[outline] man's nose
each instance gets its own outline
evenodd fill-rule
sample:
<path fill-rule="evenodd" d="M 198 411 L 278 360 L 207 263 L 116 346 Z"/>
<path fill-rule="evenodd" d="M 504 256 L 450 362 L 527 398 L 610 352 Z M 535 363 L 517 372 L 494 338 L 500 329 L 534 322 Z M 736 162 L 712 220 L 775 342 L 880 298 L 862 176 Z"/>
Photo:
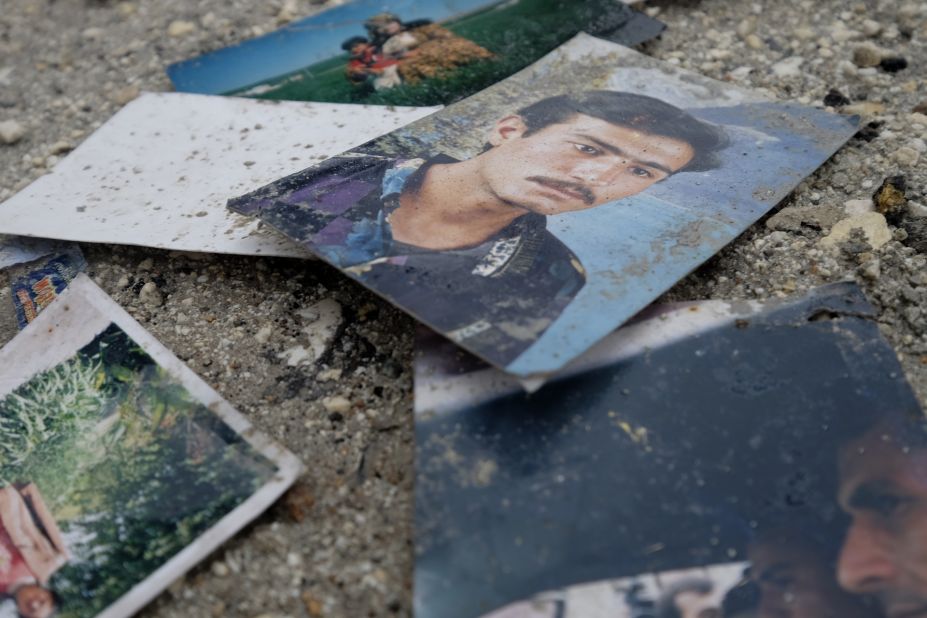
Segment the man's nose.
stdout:
<path fill-rule="evenodd" d="M 896 569 L 885 533 L 863 518 L 856 518 L 851 525 L 838 558 L 837 577 L 839 584 L 847 591 L 858 594 L 874 593 L 880 591 L 895 578 Z"/>
<path fill-rule="evenodd" d="M 628 162 L 622 159 L 608 158 L 603 158 L 593 161 L 588 161 L 581 164 L 574 168 L 573 174 L 574 178 L 587 185 L 593 187 L 604 186 L 615 184 L 620 176 L 628 166 Z"/>

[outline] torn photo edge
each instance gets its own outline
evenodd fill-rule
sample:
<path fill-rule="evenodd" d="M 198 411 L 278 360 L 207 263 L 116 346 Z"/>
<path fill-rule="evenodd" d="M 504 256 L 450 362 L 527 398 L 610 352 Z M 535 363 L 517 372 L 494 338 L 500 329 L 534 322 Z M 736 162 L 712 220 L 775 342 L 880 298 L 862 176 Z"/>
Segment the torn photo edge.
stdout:
<path fill-rule="evenodd" d="M 647 316 L 615 333 L 586 363 L 586 373 L 553 381 L 570 383 L 554 392 L 526 395 L 509 378 L 507 386 L 484 379 L 466 383 L 456 379 L 463 374 L 487 370 L 450 350 L 435 334 L 425 334 L 418 348 L 415 372 L 417 466 L 416 481 L 416 614 L 424 618 L 486 615 L 526 599 L 561 598 L 557 592 L 596 582 L 697 566 L 708 567 L 725 561 L 680 554 L 672 533 L 666 532 L 663 545 L 675 549 L 662 559 L 641 547 L 623 547 L 625 556 L 639 555 L 637 571 L 615 553 L 619 566 L 583 552 L 583 514 L 554 516 L 555 504 L 545 503 L 546 487 L 573 483 L 579 511 L 603 519 L 590 495 L 595 494 L 596 478 L 607 462 L 607 452 L 587 447 L 582 453 L 559 446 L 571 432 L 570 444 L 579 449 L 585 437 L 620 448 L 603 437 L 594 439 L 597 425 L 627 439 L 627 448 L 656 449 L 668 457 L 674 440 L 704 443 L 717 441 L 719 459 L 731 438 L 717 424 L 737 411 L 730 405 L 750 405 L 752 415 L 728 430 L 745 439 L 740 456 L 746 456 L 761 444 L 780 444 L 761 429 L 793 436 L 804 446 L 820 438 L 845 446 L 846 432 L 924 415 L 891 347 L 878 330 L 875 311 L 855 283 L 844 282 L 813 289 L 808 294 L 770 302 L 708 301 L 652 307 Z M 666 431 L 671 408 L 678 404 L 693 425 L 683 434 L 648 434 L 650 425 L 640 403 L 628 418 L 622 413 L 633 397 L 656 398 L 660 380 L 675 379 L 658 371 L 668 361 L 681 366 L 702 364 L 720 388 L 741 389 L 723 397 L 729 408 L 722 414 L 710 406 L 702 411 L 697 397 L 666 402 L 652 423 Z M 832 368 L 819 377 L 789 363 L 776 367 L 774 346 L 755 357 L 756 349 L 736 343 L 793 333 L 801 339 L 813 333 L 818 341 L 827 341 Z M 797 469 L 784 469 L 767 499 L 795 510 L 806 496 L 785 481 L 801 471 L 801 452 Z M 780 419 L 762 398 L 796 373 L 805 375 L 796 394 L 776 395 L 793 401 Z M 708 482 L 709 494 L 731 506 L 746 500 L 741 517 L 756 513 L 758 495 L 729 494 Z M 621 381 L 620 375 L 636 364 L 639 372 L 653 372 L 653 383 Z M 611 521 L 617 529 L 636 525 L 634 515 L 621 510 L 622 494 L 608 493 L 625 518 Z M 811 498 L 812 508 L 836 509 L 836 494 L 828 493 Z M 583 574 L 560 579 L 579 554 L 597 567 L 576 566 Z M 595 383 L 610 391 L 577 396 L 593 372 Z M 840 404 L 858 397 L 864 391 L 866 398 L 846 411 Z M 876 401 L 882 407 L 857 417 L 854 413 Z M 484 583 L 472 570 L 477 563 L 488 569 Z M 533 496 L 533 516 L 526 518 L 524 501 Z M 564 546 L 579 546 L 578 554 L 558 555 Z M 491 515 L 492 523 L 481 529 L 479 517 Z M 686 469 L 685 456 L 673 461 L 680 471 Z M 703 464 L 724 471 L 732 463 Z M 456 556 L 454 566 L 442 563 L 442 556 Z M 803 517 L 839 517 L 816 511 Z M 536 563 L 524 563 L 536 548 Z M 557 408 L 572 401 L 578 410 Z M 761 519 L 776 520 L 774 512 L 765 513 Z M 743 558 L 728 552 L 732 564 Z M 440 538 L 435 553 L 427 546 Z"/>

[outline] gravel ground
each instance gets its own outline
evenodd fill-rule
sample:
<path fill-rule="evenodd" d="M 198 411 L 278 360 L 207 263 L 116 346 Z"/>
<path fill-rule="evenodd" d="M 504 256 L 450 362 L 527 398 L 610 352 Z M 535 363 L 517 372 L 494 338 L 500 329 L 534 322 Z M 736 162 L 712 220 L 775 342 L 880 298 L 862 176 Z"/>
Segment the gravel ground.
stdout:
<path fill-rule="evenodd" d="M 411 379 L 412 321 L 324 265 L 290 260 L 214 256 L 99 245 L 83 245 L 92 276 L 109 294 L 255 423 L 306 462 L 307 472 L 286 498 L 141 613 L 147 617 L 200 616 L 410 616 L 412 569 L 412 468 Z M 882 329 L 897 351 L 922 400 L 927 396 L 927 196 L 927 116 L 927 4 L 902 0 L 768 0 L 757 2 L 651 0 L 643 6 L 670 26 L 661 40 L 643 46 L 647 53 L 686 68 L 763 90 L 779 98 L 820 106 L 831 89 L 839 90 L 871 125 L 809 179 L 786 202 L 668 294 L 670 300 L 778 297 L 848 277 L 858 280 L 879 309 Z M 0 200 L 36 179 L 140 90 L 170 90 L 163 68 L 169 63 L 271 30 L 287 19 L 312 13 L 320 3 L 237 0 L 140 0 L 117 2 L 82 0 L 8 0 L 0 13 Z M 871 213 L 871 197 L 886 177 L 906 176 L 908 203 L 888 208 L 888 223 Z M 4 121 L 16 122 L 26 134 L 14 144 L 3 146 Z M 15 335 L 11 311 L 0 311 L 0 342 Z M 314 363 L 292 367 L 286 360 L 305 352 Z M 0 307 L 10 301 L 3 275 Z M 829 104 L 846 103 L 831 95 Z"/>

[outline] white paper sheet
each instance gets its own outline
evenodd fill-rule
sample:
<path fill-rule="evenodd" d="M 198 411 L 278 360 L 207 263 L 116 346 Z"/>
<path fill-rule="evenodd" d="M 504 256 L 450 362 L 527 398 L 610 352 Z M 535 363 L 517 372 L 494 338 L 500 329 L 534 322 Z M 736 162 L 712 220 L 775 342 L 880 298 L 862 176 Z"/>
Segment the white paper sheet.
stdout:
<path fill-rule="evenodd" d="M 75 241 L 140 245 L 166 249 L 234 254 L 306 257 L 308 252 L 275 232 L 259 227 L 255 220 L 227 211 L 226 200 L 356 146 L 431 113 L 439 108 L 395 108 L 319 103 L 271 102 L 239 98 L 172 93 L 144 93 L 115 115 L 51 171 L 0 205 L 0 233 Z"/>

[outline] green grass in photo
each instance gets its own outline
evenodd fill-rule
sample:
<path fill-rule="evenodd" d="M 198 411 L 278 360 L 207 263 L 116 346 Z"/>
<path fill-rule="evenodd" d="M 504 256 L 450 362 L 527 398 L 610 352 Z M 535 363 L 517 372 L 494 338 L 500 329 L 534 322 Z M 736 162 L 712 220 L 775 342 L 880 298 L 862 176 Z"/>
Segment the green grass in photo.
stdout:
<path fill-rule="evenodd" d="M 469 39 L 494 53 L 497 58 L 472 63 L 450 71 L 444 76 L 376 92 L 353 86 L 346 78 L 344 71 L 350 56 L 344 53 L 287 75 L 228 93 L 275 100 L 298 100 L 419 106 L 451 103 L 483 89 L 528 66 L 592 24 L 609 21 L 604 17 L 609 11 L 618 11 L 615 0 L 590 0 L 579 2 L 568 0 L 508 0 L 478 11 L 447 21 L 442 24 L 457 35 Z"/>
<path fill-rule="evenodd" d="M 73 557 L 50 581 L 50 587 L 63 599 L 57 617 L 86 618 L 95 615 L 148 576 L 241 503 L 273 476 L 277 468 L 204 406 L 114 324 L 72 358 L 39 374 L 0 401 L 0 485 L 34 482 L 59 525 Z"/>

